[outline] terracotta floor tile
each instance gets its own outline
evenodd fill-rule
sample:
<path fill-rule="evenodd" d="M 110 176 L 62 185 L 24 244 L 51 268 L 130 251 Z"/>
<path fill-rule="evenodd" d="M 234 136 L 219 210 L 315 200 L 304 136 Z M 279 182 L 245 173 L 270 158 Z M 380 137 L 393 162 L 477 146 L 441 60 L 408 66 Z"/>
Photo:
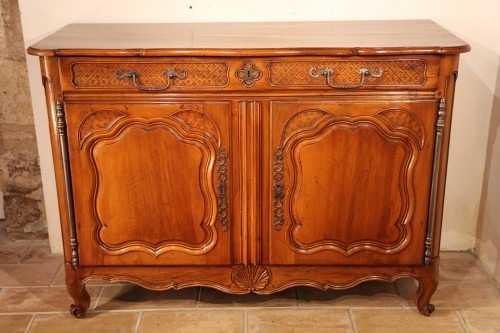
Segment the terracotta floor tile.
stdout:
<path fill-rule="evenodd" d="M 437 310 L 429 317 L 422 316 L 418 311 L 409 309 L 392 309 L 362 310 L 352 310 L 354 320 L 358 333 L 443 333 L 465 333 L 457 317 L 453 311 L 445 310 Z"/>
<path fill-rule="evenodd" d="M 73 317 L 68 313 L 60 314 L 36 315 L 28 333 L 88 333 L 95 332 L 118 333 L 133 333 L 140 313 L 128 312 L 126 313 L 106 313 L 90 314 L 85 318 L 80 320 Z"/>
<path fill-rule="evenodd" d="M 45 312 L 68 311 L 71 303 L 73 302 L 71 298 L 64 287 L 41 287 L 39 288 L 12 288 L 2 289 L 0 292 L 0 312 L 6 313 L 21 312 Z M 88 291 L 92 298 L 95 298 L 99 288 L 87 288 Z"/>
<path fill-rule="evenodd" d="M 23 255 L 28 251 L 29 247 L 27 246 L 23 246 L 4 244 L 0 244 L 0 264 L 17 264 Z"/>
<path fill-rule="evenodd" d="M 48 286 L 53 278 L 60 264 L 31 264 L 29 265 L 0 265 L 0 287 L 32 286 Z"/>
<path fill-rule="evenodd" d="M 465 282 L 469 281 L 474 282 L 489 282 L 490 278 L 483 267 L 479 260 L 470 260 L 452 259 L 446 259 L 440 261 L 440 266 L 439 271 L 440 277 L 440 281 L 460 281 Z"/>
<path fill-rule="evenodd" d="M 496 310 L 461 310 L 460 313 L 465 323 L 469 333 L 500 333 L 500 311 Z"/>
<path fill-rule="evenodd" d="M 50 247 L 48 244 L 41 244 L 43 245 L 32 246 L 29 250 L 23 257 L 20 263 L 25 264 L 34 263 L 38 264 L 45 263 L 54 263 L 63 264 L 63 258 L 62 254 L 51 254 Z"/>
<path fill-rule="evenodd" d="M 199 306 L 203 308 L 222 307 L 283 307 L 298 306 L 299 304 L 297 297 L 295 288 L 290 288 L 278 293 L 270 295 L 260 295 L 252 293 L 243 295 L 233 295 L 221 292 L 211 288 L 203 288 L 202 291 Z"/>
<path fill-rule="evenodd" d="M 312 332 L 316 333 L 337 332 L 335 333 L 346 332 L 354 332 L 351 322 L 349 314 L 347 310 L 318 309 L 309 309 L 300 308 L 296 309 L 280 309 L 258 310 L 248 310 L 248 333 L 303 333 L 308 333 Z"/>
<path fill-rule="evenodd" d="M 451 308 L 455 309 L 476 308 L 496 308 L 500 309 L 500 291 L 490 284 L 480 283 L 466 283 L 444 282 L 440 282 L 436 291 L 431 299 L 431 303 L 435 305 L 437 309 Z M 407 305 L 414 308 L 413 296 L 417 288 L 415 284 L 409 283 L 399 283 L 398 287 L 402 297 Z"/>
<path fill-rule="evenodd" d="M 175 308 L 188 308 L 195 307 L 199 288 L 189 288 L 178 290 L 172 290 L 160 291 L 148 290 L 132 284 L 126 285 L 110 286 L 105 287 L 96 309 L 101 310 L 149 309 Z"/>
<path fill-rule="evenodd" d="M 8 333 L 23 333 L 32 317 L 31 315 L 0 315 L 0 331 Z"/>
<path fill-rule="evenodd" d="M 367 282 L 346 290 L 333 290 L 323 291 L 315 288 L 303 287 L 299 289 L 302 307 L 321 307 L 321 306 L 336 307 L 401 307 L 401 300 L 398 294 L 394 283 L 390 283 L 374 281 L 375 282 Z"/>
<path fill-rule="evenodd" d="M 60 267 L 57 271 L 51 282 L 51 286 L 65 286 L 65 270 L 63 266 L 64 264 L 63 262 Z"/>
<path fill-rule="evenodd" d="M 159 332 L 178 333 L 238 333 L 244 331 L 244 312 L 239 310 L 231 310 L 227 309 L 222 311 L 216 310 L 180 311 L 148 312 L 144 312 L 139 326 L 138 333 L 155 333 Z"/>

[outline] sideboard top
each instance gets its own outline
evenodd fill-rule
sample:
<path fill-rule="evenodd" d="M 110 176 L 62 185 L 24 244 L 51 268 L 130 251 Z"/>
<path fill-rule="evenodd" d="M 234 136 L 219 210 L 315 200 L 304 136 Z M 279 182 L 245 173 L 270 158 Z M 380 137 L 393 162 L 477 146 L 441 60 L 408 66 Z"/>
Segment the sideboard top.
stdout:
<path fill-rule="evenodd" d="M 431 20 L 407 20 L 403 21 L 346 21 L 322 22 L 225 23 L 157 23 L 145 24 L 140 23 L 128 24 L 70 24 L 27 49 L 29 54 L 41 56 L 251 56 L 338 55 L 342 56 L 361 55 L 432 54 L 455 54 L 470 51 L 469 45 Z"/>

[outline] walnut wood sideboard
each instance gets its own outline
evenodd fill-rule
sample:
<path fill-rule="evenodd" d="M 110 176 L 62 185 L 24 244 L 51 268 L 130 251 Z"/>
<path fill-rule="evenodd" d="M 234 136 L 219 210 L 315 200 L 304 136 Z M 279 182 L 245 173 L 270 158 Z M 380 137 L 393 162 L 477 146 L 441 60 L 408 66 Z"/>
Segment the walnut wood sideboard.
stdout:
<path fill-rule="evenodd" d="M 369 280 L 394 281 L 401 278 L 416 278 L 420 283 L 414 299 L 420 312 L 427 316 L 435 310 L 429 299 L 437 288 L 442 212 L 454 90 L 460 53 L 469 51 L 471 47 L 430 20 L 403 21 L 163 24 L 71 24 L 29 48 L 29 53 L 40 57 L 49 119 L 63 240 L 67 290 L 74 300 L 70 313 L 83 318 L 91 302 L 84 283 L 96 279 L 131 282 L 150 289 L 176 289 L 194 286 L 211 287 L 232 294 L 268 294 L 297 286 L 344 289 Z"/>

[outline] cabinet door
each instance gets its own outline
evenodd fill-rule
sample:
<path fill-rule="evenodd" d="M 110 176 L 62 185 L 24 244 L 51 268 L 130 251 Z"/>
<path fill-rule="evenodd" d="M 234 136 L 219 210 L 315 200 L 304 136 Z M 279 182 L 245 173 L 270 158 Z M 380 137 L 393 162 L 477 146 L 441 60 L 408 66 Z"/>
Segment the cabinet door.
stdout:
<path fill-rule="evenodd" d="M 99 104 L 82 102 L 65 104 L 76 221 L 76 228 L 81 265 L 178 264 L 229 264 L 231 260 L 231 220 L 230 201 L 231 181 L 228 152 L 231 148 L 230 135 L 231 104 L 227 102 L 143 104 L 139 103 L 119 104 Z"/>
<path fill-rule="evenodd" d="M 265 184 L 268 189 L 267 212 L 264 219 L 269 235 L 265 235 L 269 249 L 267 261 L 272 264 L 421 264 L 424 258 L 424 244 L 426 231 L 437 104 L 436 100 L 396 102 L 371 100 L 362 102 L 340 99 L 332 102 L 317 102 L 274 101 L 270 105 L 270 153 Z"/>

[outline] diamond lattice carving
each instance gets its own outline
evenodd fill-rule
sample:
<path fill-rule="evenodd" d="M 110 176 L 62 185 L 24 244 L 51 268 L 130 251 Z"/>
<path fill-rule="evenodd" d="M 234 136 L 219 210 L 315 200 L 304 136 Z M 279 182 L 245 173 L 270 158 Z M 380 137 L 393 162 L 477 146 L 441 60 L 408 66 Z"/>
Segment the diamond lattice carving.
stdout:
<path fill-rule="evenodd" d="M 390 124 L 401 130 L 407 130 L 413 133 L 419 141 L 422 147 L 424 140 L 424 128 L 419 119 L 406 110 L 396 109 L 389 109 L 379 112 L 377 115 L 381 116 L 388 120 Z"/>
<path fill-rule="evenodd" d="M 325 85 L 325 77 L 314 78 L 309 75 L 310 68 L 330 68 L 334 69 L 334 73 L 331 79 L 335 84 L 344 85 L 348 85 L 357 84 L 360 79 L 360 69 L 364 67 L 372 69 L 380 68 L 383 72 L 382 76 L 378 78 L 368 76 L 365 81 L 364 86 L 376 85 L 379 86 L 391 86 L 406 85 L 421 86 L 425 84 L 426 78 L 425 74 L 426 68 L 426 63 L 422 60 L 408 59 L 410 60 L 380 61 L 313 61 L 291 62 L 270 62 L 268 66 L 270 73 L 269 84 L 276 86 L 320 86 Z"/>
<path fill-rule="evenodd" d="M 179 80 L 173 79 L 171 82 L 171 87 L 191 86 L 202 87 L 222 87 L 227 86 L 229 79 L 228 75 L 229 67 L 226 63 L 119 63 L 74 63 L 71 68 L 72 74 L 72 83 L 74 87 L 81 88 L 133 88 L 132 81 L 125 79 L 119 80 L 114 75 L 116 70 L 124 71 L 131 70 L 138 72 L 140 76 L 138 80 L 142 86 L 165 86 L 166 79 L 163 73 L 168 69 L 185 69 L 188 74 L 185 80 Z"/>

